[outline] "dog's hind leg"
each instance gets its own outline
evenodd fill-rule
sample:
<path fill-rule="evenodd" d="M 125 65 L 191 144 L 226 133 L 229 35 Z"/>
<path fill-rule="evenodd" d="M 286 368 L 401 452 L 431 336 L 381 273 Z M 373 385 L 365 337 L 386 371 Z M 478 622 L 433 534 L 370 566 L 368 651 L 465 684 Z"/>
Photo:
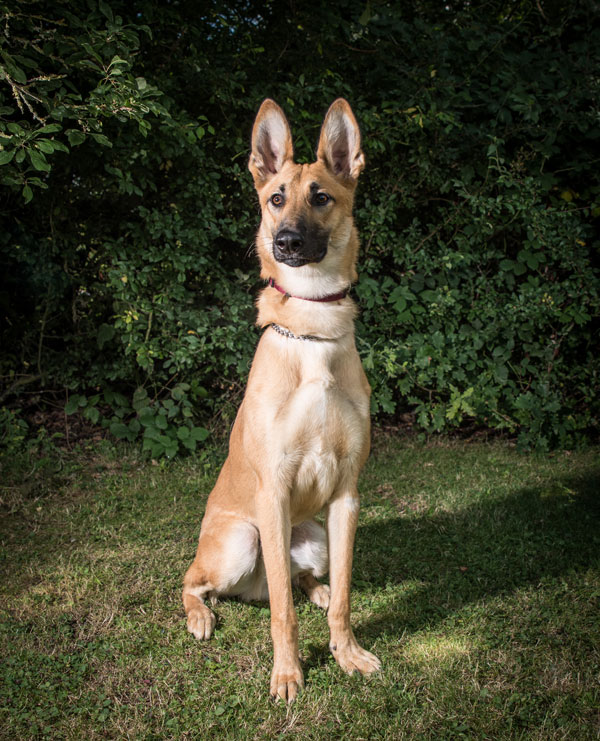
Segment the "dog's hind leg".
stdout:
<path fill-rule="evenodd" d="M 187 626 L 189 631 L 197 638 L 201 640 L 206 640 L 210 638 L 216 624 L 216 616 L 206 605 L 204 601 L 205 597 L 209 595 L 211 590 L 209 585 L 203 584 L 193 585 L 197 579 L 197 575 L 192 570 L 192 566 L 186 575 L 187 578 L 183 593 L 183 602 L 187 617 Z"/>
<path fill-rule="evenodd" d="M 183 602 L 187 615 L 188 630 L 197 638 L 206 640 L 212 635 L 216 622 L 216 617 L 204 602 L 209 597 L 212 601 L 219 595 L 240 595 L 247 591 L 256 579 L 257 573 L 261 568 L 259 561 L 259 541 L 258 530 L 248 522 L 225 515 L 208 518 L 203 524 L 196 557 L 184 577 Z"/>
<path fill-rule="evenodd" d="M 330 590 L 329 585 L 320 583 L 315 577 L 310 574 L 306 574 L 298 577 L 298 584 L 307 595 L 310 601 L 325 611 L 329 608 Z"/>
<path fill-rule="evenodd" d="M 324 610 L 328 609 L 330 592 L 328 586 L 319 582 L 316 577 L 321 577 L 328 571 L 328 564 L 327 536 L 323 527 L 313 520 L 308 520 L 292 528 L 290 553 L 291 557 L 291 572 L 295 582 L 301 587 L 311 601 Z"/>

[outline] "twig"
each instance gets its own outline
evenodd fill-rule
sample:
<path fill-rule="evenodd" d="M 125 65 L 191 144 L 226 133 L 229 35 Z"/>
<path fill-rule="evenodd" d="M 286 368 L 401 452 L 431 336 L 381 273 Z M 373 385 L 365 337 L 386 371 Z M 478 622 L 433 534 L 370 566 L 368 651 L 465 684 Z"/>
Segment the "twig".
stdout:
<path fill-rule="evenodd" d="M 33 375 L 29 376 L 25 376 L 16 380 L 13 384 L 0 395 L 0 405 L 19 388 L 28 384 L 33 383 L 41 379 L 41 375 Z"/>
<path fill-rule="evenodd" d="M 68 395 L 68 389 L 65 388 L 65 394 L 66 398 L 64 410 L 63 409 L 65 424 L 65 438 L 67 446 L 70 450 L 69 428 L 66 410 L 66 406 L 69 400 Z"/>
<path fill-rule="evenodd" d="M 540 0 L 536 0 L 536 5 L 540 14 L 547 23 L 549 22 L 547 17 L 544 12 L 540 2 Z"/>
<path fill-rule="evenodd" d="M 46 326 L 49 309 L 49 302 L 47 299 L 45 310 L 41 322 L 40 334 L 38 344 L 37 363 L 37 367 L 39 376 L 43 378 L 43 374 L 41 366 L 41 360 L 43 343 L 45 326 Z"/>

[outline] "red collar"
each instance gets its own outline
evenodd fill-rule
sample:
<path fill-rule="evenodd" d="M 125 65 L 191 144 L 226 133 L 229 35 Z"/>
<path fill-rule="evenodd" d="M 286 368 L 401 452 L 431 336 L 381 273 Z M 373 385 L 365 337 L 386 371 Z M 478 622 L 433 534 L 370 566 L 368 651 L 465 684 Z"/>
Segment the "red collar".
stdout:
<path fill-rule="evenodd" d="M 289 298 L 295 298 L 315 302 L 331 302 L 340 300 L 346 297 L 349 290 L 348 288 L 341 292 L 318 298 L 313 298 L 294 296 L 288 293 L 275 282 L 271 277 L 268 281 L 268 286 L 272 287 Z"/>

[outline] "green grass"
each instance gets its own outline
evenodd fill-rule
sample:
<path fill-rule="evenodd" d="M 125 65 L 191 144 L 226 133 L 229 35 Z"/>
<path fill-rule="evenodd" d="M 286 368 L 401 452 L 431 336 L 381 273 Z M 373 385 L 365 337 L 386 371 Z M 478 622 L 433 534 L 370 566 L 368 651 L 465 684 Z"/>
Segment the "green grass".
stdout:
<path fill-rule="evenodd" d="M 306 690 L 290 708 L 267 698 L 272 654 L 268 605 L 219 602 L 217 633 L 209 643 L 200 644 L 187 633 L 180 598 L 181 577 L 193 557 L 203 509 L 217 468 L 198 458 L 156 467 L 126 449 L 83 453 L 47 463 L 42 469 L 20 468 L 17 460 L 5 461 L 2 486 L 0 626 L 0 734 L 2 738 L 139 739 L 199 738 L 504 739 L 595 739 L 600 735 L 600 470 L 598 449 L 543 457 L 523 456 L 506 443 L 445 443 L 427 445 L 379 436 L 361 482 L 363 504 L 355 551 L 352 623 L 359 641 L 383 660 L 383 672 L 368 678 L 343 675 L 328 652 L 327 618 L 298 592 L 296 596 Z"/>

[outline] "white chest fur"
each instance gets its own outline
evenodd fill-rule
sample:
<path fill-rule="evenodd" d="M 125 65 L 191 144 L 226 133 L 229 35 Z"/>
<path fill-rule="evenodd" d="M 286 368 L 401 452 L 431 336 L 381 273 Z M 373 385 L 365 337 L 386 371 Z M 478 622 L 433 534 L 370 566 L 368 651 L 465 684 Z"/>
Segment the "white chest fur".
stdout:
<path fill-rule="evenodd" d="M 286 355 L 286 366 L 294 369 L 295 383 L 285 398 L 280 399 L 273 424 L 274 462 L 277 467 L 277 479 L 291 492 L 292 518 L 299 521 L 318 512 L 345 482 L 355 478 L 368 427 L 369 399 L 364 387 L 358 381 L 362 374 L 352 335 L 334 341 L 305 341 L 283 337 L 277 338 L 278 350 Z"/>

